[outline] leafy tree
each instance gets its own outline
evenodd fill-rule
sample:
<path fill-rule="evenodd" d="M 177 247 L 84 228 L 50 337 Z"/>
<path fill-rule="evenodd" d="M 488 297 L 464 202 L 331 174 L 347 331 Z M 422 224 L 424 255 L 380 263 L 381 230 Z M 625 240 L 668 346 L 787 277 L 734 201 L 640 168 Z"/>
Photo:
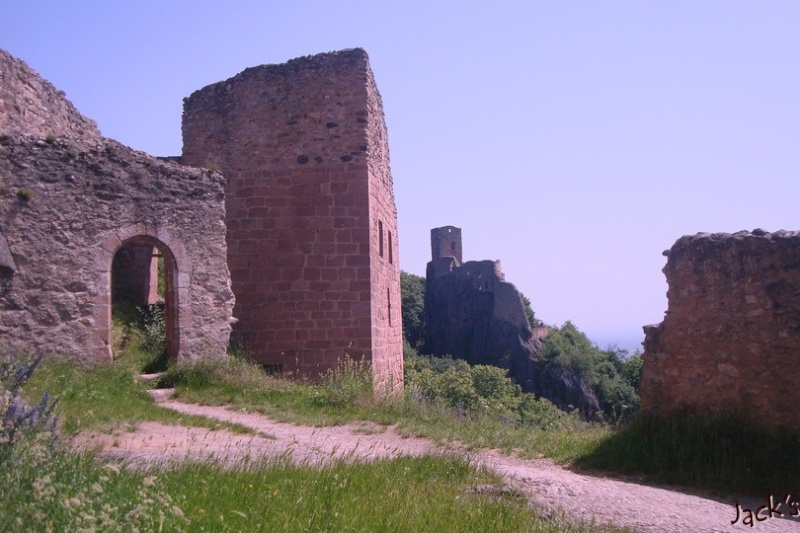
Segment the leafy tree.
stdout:
<path fill-rule="evenodd" d="M 411 347 L 416 349 L 420 347 L 424 339 L 425 324 L 424 319 L 424 297 L 427 278 L 401 271 L 401 311 L 404 337 Z"/>
<path fill-rule="evenodd" d="M 634 389 L 638 391 L 640 383 L 643 366 L 643 360 L 640 352 L 637 350 L 634 354 L 624 359 L 621 363 L 621 367 L 620 371 L 623 377 Z"/>
<path fill-rule="evenodd" d="M 576 372 L 580 377 L 590 383 L 595 371 L 595 360 L 601 352 L 572 322 L 567 321 L 560 328 L 549 327 L 548 335 L 544 339 L 540 357 L 545 360 L 564 368 L 569 368 Z"/>
<path fill-rule="evenodd" d="M 641 374 L 642 363 L 641 356 L 637 353 L 629 357 L 627 351 L 612 347 L 606 350 L 601 350 L 582 332 L 573 324 L 567 320 L 560 328 L 550 327 L 539 356 L 550 364 L 572 369 L 594 390 L 606 416 L 612 421 L 618 422 L 627 420 L 639 408 L 639 398 L 637 392 Z"/>

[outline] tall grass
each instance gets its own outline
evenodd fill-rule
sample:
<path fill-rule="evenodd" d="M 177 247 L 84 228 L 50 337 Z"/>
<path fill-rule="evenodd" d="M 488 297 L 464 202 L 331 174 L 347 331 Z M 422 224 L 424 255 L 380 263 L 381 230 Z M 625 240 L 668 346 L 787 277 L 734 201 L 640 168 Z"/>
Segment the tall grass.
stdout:
<path fill-rule="evenodd" d="M 180 531 L 187 523 L 180 508 L 174 504 L 173 499 L 164 489 L 156 476 L 125 470 L 113 463 L 101 464 L 91 455 L 72 452 L 62 445 L 52 448 L 42 441 L 48 439 L 45 433 L 32 434 L 0 458 L 0 523 L 5 531 L 14 532 L 43 531 L 116 531 L 122 528 L 131 531 Z"/>
<path fill-rule="evenodd" d="M 571 524 L 530 511 L 525 495 L 501 486 L 497 476 L 454 457 L 403 458 L 358 464 L 337 463 L 322 469 L 292 466 L 282 461 L 245 464 L 231 470 L 209 462 L 188 464 L 161 471 L 132 471 L 114 463 L 103 463 L 95 456 L 64 451 L 42 454 L 31 446 L 8 461 L 0 462 L 0 522 L 8 532 L 47 531 L 288 531 L 591 531 L 587 525 Z M 475 490 L 487 486 L 498 490 Z"/>
<path fill-rule="evenodd" d="M 414 362 L 406 365 L 406 393 L 390 400 L 373 397 L 369 385 L 371 377 L 366 369 L 328 377 L 322 386 L 288 383 L 266 375 L 243 361 L 232 361 L 226 364 L 194 369 L 207 377 L 207 387 L 177 380 L 178 396 L 191 401 L 209 403 L 230 403 L 239 407 L 268 414 L 284 421 L 326 425 L 358 420 L 369 420 L 383 424 L 395 424 L 400 433 L 430 438 L 441 444 L 457 442 L 469 448 L 495 448 L 525 456 L 543 456 L 581 468 L 625 475 L 633 474 L 648 482 L 684 485 L 726 494 L 737 492 L 750 494 L 796 492 L 800 473 L 800 459 L 796 452 L 800 440 L 797 435 L 771 432 L 736 418 L 710 418 L 699 413 L 685 413 L 670 419 L 639 416 L 629 423 L 613 429 L 582 421 L 576 416 L 557 411 L 549 404 L 509 389 L 489 371 L 463 368 L 463 364 L 437 361 L 431 364 L 442 365 L 438 374 Z M 480 394 L 475 391 L 488 382 L 499 384 Z"/>
<path fill-rule="evenodd" d="M 202 417 L 186 415 L 158 407 L 144 386 L 136 382 L 135 377 L 140 367 L 138 362 L 129 358 L 124 358 L 112 363 L 104 363 L 88 366 L 52 359 L 44 359 L 26 387 L 26 398 L 37 398 L 48 392 L 57 397 L 59 402 L 57 411 L 60 421 L 60 429 L 64 435 L 71 436 L 83 431 L 108 431 L 133 429 L 137 423 L 146 420 L 156 421 L 168 424 L 181 424 L 205 427 L 212 429 L 225 428 L 239 432 L 252 433 L 247 428 Z"/>
<path fill-rule="evenodd" d="M 115 529 L 107 524 L 130 524 L 130 530 L 249 531 L 339 530 L 370 531 L 571 531 L 591 528 L 544 518 L 529 509 L 525 498 L 511 490 L 475 491 L 477 485 L 499 485 L 498 477 L 454 457 L 432 457 L 383 460 L 368 464 L 336 463 L 323 469 L 291 466 L 287 462 L 245 463 L 231 470 L 209 463 L 195 463 L 160 471 L 133 471 L 63 448 L 45 446 L 47 432 L 27 434 L 24 446 L 8 447 L 0 457 L 0 522 L 8 531 Z M 322 425 L 361 420 L 396 425 L 401 432 L 475 448 L 492 447 L 527 456 L 545 456 L 580 467 L 643 475 L 651 480 L 723 491 L 793 493 L 800 470 L 796 435 L 764 433 L 734 420 L 710 420 L 688 415 L 669 420 L 640 417 L 615 431 L 554 410 L 552 405 L 521 394 L 492 369 L 469 368 L 454 362 L 417 361 L 407 367 L 407 392 L 392 398 L 374 397 L 370 368 L 352 363 L 324 376 L 320 384 L 292 383 L 270 375 L 239 357 L 172 367 L 163 375 L 161 385 L 175 387 L 176 396 L 187 401 L 227 405 L 268 414 L 281 420 Z M 111 364 L 83 368 L 66 362 L 45 361 L 25 387 L 26 397 L 36 399 L 48 390 L 61 398 L 57 409 L 66 435 L 87 429 L 116 428 L 145 420 L 212 426 L 221 424 L 164 410 L 153 403 L 144 386 L 133 379 L 145 356 L 129 353 Z"/>
<path fill-rule="evenodd" d="M 294 467 L 277 463 L 247 466 L 228 472 L 208 463 L 191 465 L 163 474 L 162 478 L 172 494 L 176 494 L 193 528 L 220 531 L 547 531 L 580 530 L 575 526 L 566 526 L 530 513 L 525 496 L 510 490 L 479 494 L 474 490 L 476 486 L 498 485 L 498 477 L 482 469 L 477 469 L 462 459 L 450 457 L 424 457 L 381 460 L 372 463 L 350 464 L 341 462 L 326 468 Z"/>
<path fill-rule="evenodd" d="M 652 482 L 682 485 L 705 489 L 721 494 L 741 493 L 754 495 L 796 493 L 800 490 L 800 435 L 784 431 L 774 431 L 732 414 L 715 416 L 696 412 L 685 411 L 669 416 L 638 416 L 629 424 L 605 438 L 593 449 L 576 460 L 576 466 L 640 475 Z"/>
<path fill-rule="evenodd" d="M 548 402 L 523 393 L 509 381 L 488 379 L 484 368 L 473 373 L 465 363 L 458 365 L 458 369 L 435 378 L 432 372 L 420 372 L 411 366 L 406 366 L 406 393 L 392 398 L 376 397 L 372 391 L 372 376 L 368 366 L 350 363 L 338 371 L 327 373 L 319 384 L 293 383 L 267 374 L 251 363 L 231 357 L 228 361 L 207 362 L 170 368 L 161 379 L 161 386 L 175 387 L 174 397 L 185 401 L 213 405 L 231 405 L 238 409 L 266 414 L 280 421 L 316 425 L 337 425 L 358 420 L 367 420 L 386 425 L 393 423 L 401 434 L 430 438 L 441 444 L 456 442 L 470 449 L 489 447 L 518 452 L 524 456 L 549 456 L 561 462 L 568 462 L 592 449 L 610 431 L 602 426 L 581 421 L 577 414 L 564 413 Z M 495 383 L 495 387 L 487 387 L 486 383 Z"/>
<path fill-rule="evenodd" d="M 499 477 L 460 458 L 444 456 L 379 460 L 368 464 L 339 461 L 323 469 L 293 466 L 281 459 L 264 462 L 244 462 L 231 470 L 210 462 L 185 464 L 164 470 L 131 470 L 88 453 L 77 453 L 52 438 L 52 426 L 31 428 L 0 452 L 0 523 L 6 531 L 286 531 L 590 531 L 590 527 L 532 513 L 525 496 L 502 485 Z M 52 362 L 44 365 L 39 381 L 64 394 L 67 417 L 86 421 L 73 406 L 77 398 L 89 396 L 102 403 L 120 399 L 107 389 L 132 389 L 141 393 L 141 386 L 133 384 L 130 373 L 121 386 L 119 378 L 126 373 L 110 365 L 88 369 Z M 332 399 L 347 404 L 364 400 L 362 370 L 343 376 L 331 375 L 321 387 L 305 386 L 308 404 L 322 408 Z M 214 389 L 214 371 L 224 367 L 186 367 L 172 372 L 198 390 Z M 237 384 L 250 386 L 269 378 L 250 365 L 235 362 L 228 367 L 239 368 Z M 122 397 L 126 403 L 139 404 L 135 416 L 157 416 L 157 409 L 135 394 Z M 77 377 L 82 376 L 85 395 L 72 394 Z M 131 410 L 116 413 L 131 417 Z M 240 378 L 249 375 L 250 383 Z M 287 391 L 294 386 L 282 384 Z M 106 416 L 113 412 L 100 409 Z"/>

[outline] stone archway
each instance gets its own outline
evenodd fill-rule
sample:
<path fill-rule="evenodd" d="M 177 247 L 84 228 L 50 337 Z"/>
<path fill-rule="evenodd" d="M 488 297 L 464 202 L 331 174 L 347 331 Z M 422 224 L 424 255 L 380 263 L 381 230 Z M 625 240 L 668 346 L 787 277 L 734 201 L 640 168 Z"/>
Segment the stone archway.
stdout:
<path fill-rule="evenodd" d="M 138 224 L 121 229 L 105 238 L 96 256 L 95 262 L 100 279 L 99 292 L 95 299 L 95 332 L 93 346 L 96 360 L 114 360 L 114 355 L 111 343 L 112 306 L 115 295 L 127 294 L 129 298 L 147 303 L 150 287 L 153 282 L 150 264 L 142 258 L 153 257 L 153 250 L 157 250 L 164 262 L 164 289 L 166 357 L 170 360 L 176 361 L 182 357 L 182 346 L 185 333 L 183 325 L 188 324 L 191 318 L 191 312 L 188 300 L 191 266 L 181 242 L 163 229 Z M 122 287 L 114 281 L 123 278 L 126 282 Z"/>
<path fill-rule="evenodd" d="M 163 339 L 165 351 L 160 355 L 171 361 L 176 361 L 179 350 L 179 318 L 180 311 L 177 301 L 176 283 L 177 267 L 174 255 L 170 249 L 158 239 L 143 234 L 123 241 L 113 257 L 111 271 L 111 299 L 112 311 L 115 304 L 127 302 L 141 309 L 152 311 L 156 308 L 163 317 L 164 323 Z M 159 280 L 158 260 L 163 260 L 163 280 Z M 163 282 L 162 291 L 158 290 L 159 281 Z"/>

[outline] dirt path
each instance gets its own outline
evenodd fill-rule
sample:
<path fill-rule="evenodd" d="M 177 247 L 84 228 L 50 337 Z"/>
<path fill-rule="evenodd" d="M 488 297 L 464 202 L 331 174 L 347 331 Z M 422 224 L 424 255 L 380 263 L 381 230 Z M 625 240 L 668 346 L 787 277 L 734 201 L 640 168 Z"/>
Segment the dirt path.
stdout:
<path fill-rule="evenodd" d="M 437 447 L 426 439 L 402 438 L 394 429 L 367 422 L 340 426 L 317 428 L 280 423 L 260 414 L 236 412 L 223 407 L 201 406 L 162 399 L 159 405 L 187 414 L 198 415 L 244 425 L 257 431 L 259 436 L 239 435 L 226 431 L 192 427 L 171 426 L 150 422 L 140 424 L 135 432 L 113 435 L 88 435 L 81 438 L 82 445 L 101 448 L 105 455 L 119 458 L 131 464 L 161 464 L 188 459 L 205 459 L 211 457 L 228 464 L 239 462 L 246 458 L 285 457 L 297 463 L 320 465 L 342 458 L 364 459 L 442 453 L 464 453 Z M 550 460 L 519 460 L 489 450 L 467 454 L 476 463 L 485 465 L 504 477 L 508 484 L 527 493 L 531 501 L 549 510 L 597 524 L 611 523 L 641 531 L 674 532 L 758 531 L 769 532 L 800 531 L 800 521 L 788 518 L 791 508 L 785 505 L 778 508 L 786 515 L 753 522 L 753 528 L 741 524 L 731 525 L 737 514 L 733 501 L 722 502 L 698 496 L 622 481 L 577 473 L 556 465 Z M 767 501 L 744 501 L 743 506 L 754 511 Z"/>

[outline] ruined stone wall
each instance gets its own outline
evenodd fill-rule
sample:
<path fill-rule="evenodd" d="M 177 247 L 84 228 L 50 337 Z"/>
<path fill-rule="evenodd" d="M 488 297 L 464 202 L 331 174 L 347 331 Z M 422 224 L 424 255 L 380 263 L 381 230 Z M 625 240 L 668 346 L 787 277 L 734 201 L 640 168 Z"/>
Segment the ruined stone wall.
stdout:
<path fill-rule="evenodd" d="M 107 360 L 113 356 L 110 343 L 113 259 L 121 248 L 160 249 L 166 260 L 167 347 L 170 355 L 180 360 L 224 355 L 228 341 L 233 300 L 225 258 L 223 178 L 217 173 L 165 163 L 100 136 L 93 122 L 81 116 L 60 92 L 21 62 L 0 49 L 0 346 L 85 361 Z M 151 299 L 152 259 L 148 270 L 146 256 L 141 269 L 149 281 L 138 299 Z M 146 285 L 132 279 L 138 291 Z M 122 281 L 131 281 L 122 270 Z"/>
<path fill-rule="evenodd" d="M 688 407 L 700 413 L 726 412 L 774 426 L 782 426 L 800 431 L 800 392 L 795 378 L 800 370 L 800 232 L 767 232 L 756 230 L 731 234 L 699 234 L 680 238 L 666 254 L 668 258 L 664 271 L 669 285 L 668 308 L 664 321 L 656 326 L 646 326 L 644 367 L 640 392 L 644 412 L 663 414 Z"/>
<path fill-rule="evenodd" d="M 100 140 L 91 145 L 61 138 L 48 143 L 40 137 L 0 134 L 0 226 L 16 266 L 7 280 L 10 289 L 0 292 L 0 343 L 25 351 L 37 351 L 75 360 L 94 361 L 111 359 L 110 335 L 112 258 L 124 243 L 154 246 L 169 255 L 168 290 L 168 344 L 172 355 L 180 360 L 223 356 L 227 347 L 233 299 L 225 261 L 223 179 L 218 173 L 168 164 L 109 140 Z"/>
<path fill-rule="evenodd" d="M 98 139 L 100 135 L 95 122 L 82 116 L 65 97 L 63 92 L 58 90 L 51 84 L 37 75 L 22 61 L 10 55 L 5 50 L 0 50 L 0 132 L 34 134 L 43 137 L 50 135 L 58 137 L 69 137 L 75 139 Z"/>
<path fill-rule="evenodd" d="M 157 302 L 158 268 L 158 262 L 155 255 L 159 254 L 157 248 L 150 245 L 141 245 L 129 243 L 121 247 L 114 256 L 112 264 L 112 277 L 111 281 L 112 293 L 112 301 L 127 301 L 139 306 L 145 306 Z"/>
<path fill-rule="evenodd" d="M 375 390 L 394 391 L 401 390 L 404 383 L 401 296 L 397 215 L 390 165 L 388 135 L 384 119 L 382 100 L 368 63 L 366 69 L 366 106 L 367 160 L 370 220 L 372 225 L 370 253 L 371 313 L 371 357 Z"/>
<path fill-rule="evenodd" d="M 236 299 L 234 336 L 262 363 L 313 377 L 342 363 L 346 356 L 371 361 L 376 384 L 402 385 L 402 342 L 397 228 L 385 126 L 378 92 L 364 50 L 351 50 L 292 60 L 285 64 L 250 68 L 234 77 L 199 90 L 184 101 L 184 164 L 221 169 L 226 178 L 228 260 Z"/>

